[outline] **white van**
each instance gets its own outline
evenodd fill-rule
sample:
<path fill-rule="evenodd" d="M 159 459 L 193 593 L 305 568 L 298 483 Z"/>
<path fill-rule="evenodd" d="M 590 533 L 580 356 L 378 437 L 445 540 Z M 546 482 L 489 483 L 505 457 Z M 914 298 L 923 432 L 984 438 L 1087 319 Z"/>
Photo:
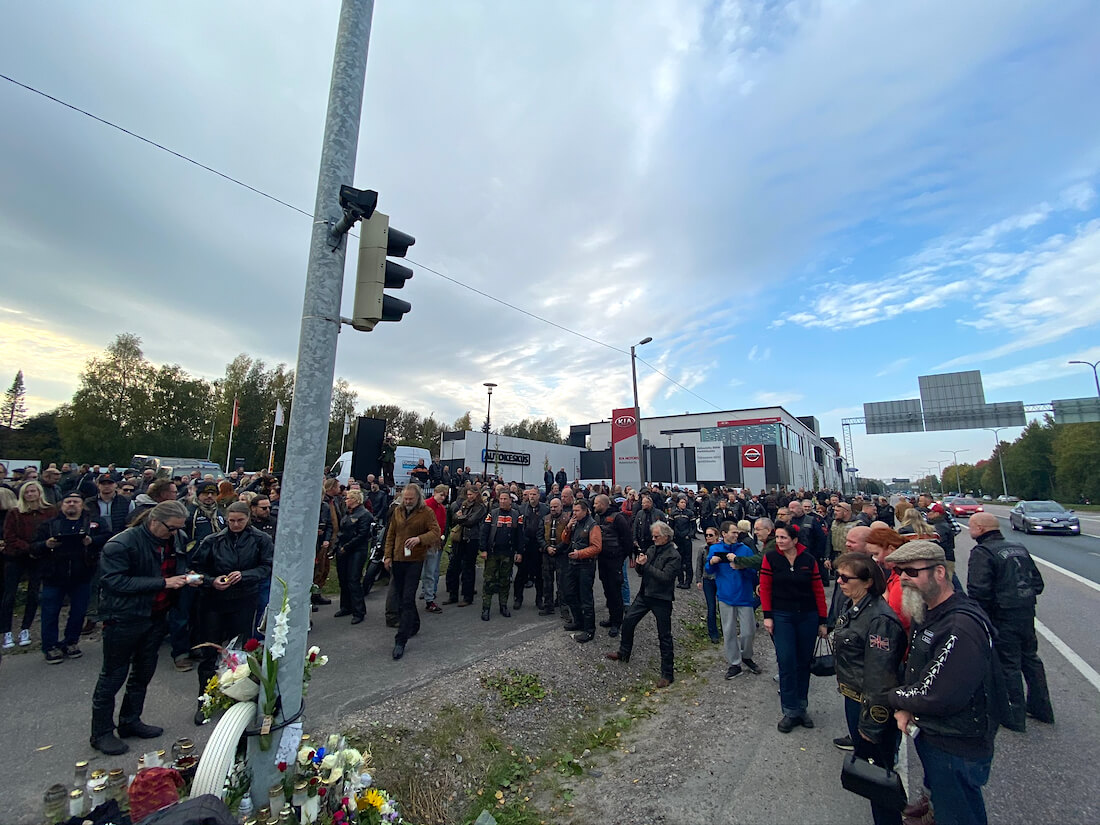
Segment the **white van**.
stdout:
<path fill-rule="evenodd" d="M 399 445 L 395 448 L 394 479 L 395 485 L 399 489 L 408 483 L 411 478 L 411 472 L 422 458 L 426 468 L 431 462 L 431 455 L 429 450 L 417 447 Z M 353 453 L 348 451 L 341 454 L 330 469 L 329 475 L 338 479 L 342 485 L 347 486 L 350 479 Z"/>

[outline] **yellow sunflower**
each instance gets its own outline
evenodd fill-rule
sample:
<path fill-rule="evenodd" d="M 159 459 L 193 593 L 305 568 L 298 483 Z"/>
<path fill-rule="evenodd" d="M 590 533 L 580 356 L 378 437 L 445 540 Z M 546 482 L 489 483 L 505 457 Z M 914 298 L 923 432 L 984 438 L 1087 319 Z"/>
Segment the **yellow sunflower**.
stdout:
<path fill-rule="evenodd" d="M 372 808 L 379 811 L 386 801 L 382 794 L 375 789 L 370 789 L 356 798 L 356 808 L 361 809 Z"/>

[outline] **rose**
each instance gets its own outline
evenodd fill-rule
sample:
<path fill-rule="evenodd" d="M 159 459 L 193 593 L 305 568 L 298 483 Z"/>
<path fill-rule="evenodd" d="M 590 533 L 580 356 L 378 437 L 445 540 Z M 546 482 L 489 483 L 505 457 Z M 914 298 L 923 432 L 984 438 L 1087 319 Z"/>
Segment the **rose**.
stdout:
<path fill-rule="evenodd" d="M 256 651 L 260 647 L 260 643 L 256 638 L 251 638 L 246 641 L 244 645 L 244 649 L 246 653 L 251 653 Z"/>
<path fill-rule="evenodd" d="M 277 765 L 277 770 L 282 773 L 286 772 L 288 765 L 286 761 L 280 761 Z"/>

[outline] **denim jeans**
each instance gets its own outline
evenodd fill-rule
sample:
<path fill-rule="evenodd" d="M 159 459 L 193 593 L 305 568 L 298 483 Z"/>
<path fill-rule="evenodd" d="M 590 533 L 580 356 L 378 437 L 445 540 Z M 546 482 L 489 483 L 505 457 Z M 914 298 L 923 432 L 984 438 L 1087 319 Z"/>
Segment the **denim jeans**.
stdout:
<path fill-rule="evenodd" d="M 427 603 L 435 602 L 436 598 L 441 560 L 441 548 L 437 547 L 426 551 L 420 583 L 420 589 Z"/>
<path fill-rule="evenodd" d="M 61 644 L 74 646 L 78 644 L 91 590 L 90 581 L 70 581 L 65 584 L 51 584 L 43 585 L 40 598 L 41 620 L 41 642 L 43 653 Z M 59 618 L 65 596 L 69 597 L 70 607 L 63 640 L 59 640 Z"/>
<path fill-rule="evenodd" d="M 988 780 L 992 758 L 966 758 L 950 754 L 928 743 L 924 737 L 918 736 L 915 743 L 924 771 L 926 783 L 929 787 L 937 825 L 987 825 L 987 814 L 981 790 Z"/>
<path fill-rule="evenodd" d="M 820 617 L 814 612 L 803 612 L 773 611 L 774 632 L 773 637 L 780 680 L 781 709 L 784 715 L 799 718 L 806 716 L 810 675 L 809 670 Z"/>
<path fill-rule="evenodd" d="M 184 587 L 176 591 L 176 602 L 170 609 L 167 616 L 167 624 L 171 646 L 171 654 L 173 659 L 190 654 L 194 641 L 192 637 L 195 626 L 196 605 L 198 598 L 198 589 L 190 587 Z"/>
<path fill-rule="evenodd" d="M 872 759 L 877 766 L 893 769 L 895 765 L 901 734 L 891 718 L 880 743 L 869 742 L 859 734 L 858 725 L 861 712 L 861 704 L 850 698 L 844 697 L 845 713 L 850 738 L 853 744 L 855 756 L 865 759 Z M 871 804 L 871 809 L 874 825 L 900 825 L 902 819 L 901 812 Z"/>
<path fill-rule="evenodd" d="M 27 557 L 7 557 L 4 561 L 3 595 L 0 601 L 0 632 L 11 632 L 14 607 L 19 584 L 25 576 L 28 582 L 27 595 L 20 629 L 30 629 L 33 624 L 38 606 L 40 583 L 39 565 L 35 561 Z"/>
<path fill-rule="evenodd" d="M 622 566 L 622 602 L 624 606 L 629 605 L 631 600 L 629 574 L 629 558 L 624 558 Z"/>
<path fill-rule="evenodd" d="M 719 639 L 720 635 L 717 623 L 717 594 L 716 579 L 705 577 L 701 580 L 702 584 L 702 590 L 707 606 L 707 615 L 706 620 L 708 635 L 712 641 Z"/>

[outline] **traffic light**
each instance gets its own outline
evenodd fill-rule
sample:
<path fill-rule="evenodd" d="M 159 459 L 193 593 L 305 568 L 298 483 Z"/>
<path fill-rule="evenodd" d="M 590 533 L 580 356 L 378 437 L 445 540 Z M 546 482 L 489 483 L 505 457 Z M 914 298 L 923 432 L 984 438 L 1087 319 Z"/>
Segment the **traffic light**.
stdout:
<path fill-rule="evenodd" d="M 360 331 L 371 331 L 379 321 L 400 321 L 403 315 L 411 310 L 411 304 L 384 293 L 384 289 L 400 289 L 413 274 L 412 270 L 393 261 L 387 260 L 387 256 L 404 257 L 416 238 L 389 227 L 389 216 L 374 210 L 370 218 L 362 220 L 359 248 L 356 285 L 353 305 L 352 326 Z"/>

